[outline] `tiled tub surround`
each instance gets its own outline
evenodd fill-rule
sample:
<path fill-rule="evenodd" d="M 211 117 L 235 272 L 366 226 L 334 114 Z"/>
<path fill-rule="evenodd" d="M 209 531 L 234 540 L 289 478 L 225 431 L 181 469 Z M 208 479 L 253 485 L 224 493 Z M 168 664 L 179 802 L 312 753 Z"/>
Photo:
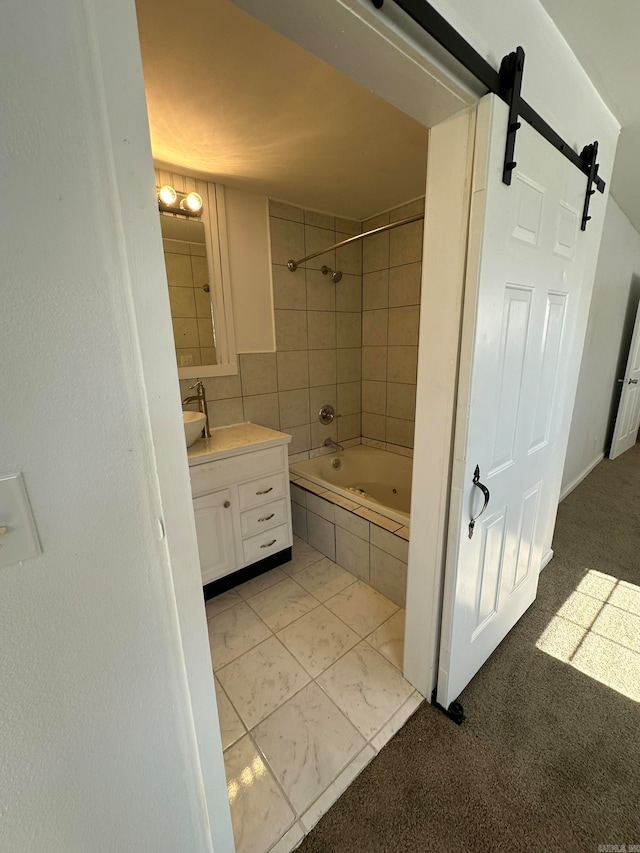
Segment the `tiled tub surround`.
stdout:
<path fill-rule="evenodd" d="M 423 220 L 414 222 L 363 240 L 362 382 L 362 436 L 392 450 L 413 447 L 414 438 L 418 339 L 420 303 Z M 363 232 L 424 211 L 424 200 L 419 200 L 363 222 Z"/>
<path fill-rule="evenodd" d="M 234 833 L 238 853 L 287 853 L 296 845 L 421 703 L 422 698 L 401 675 L 405 611 L 300 540 L 294 540 L 293 561 L 207 602 L 209 632 Z"/>
<path fill-rule="evenodd" d="M 409 526 L 412 477 L 412 460 L 378 448 L 360 445 L 309 460 L 296 462 L 290 466 L 290 475 L 302 478 L 322 487 L 321 495 L 325 490 L 334 492 L 345 499 L 337 504 L 344 507 L 361 506 L 372 510 L 397 523 L 393 530 Z"/>
<path fill-rule="evenodd" d="M 361 232 L 361 223 L 270 201 L 270 225 L 279 394 L 285 399 L 285 407 L 281 407 L 281 427 L 293 435 L 291 455 L 322 447 L 326 438 L 341 441 L 359 438 L 361 433 L 361 373 L 362 245 L 358 242 L 310 260 L 291 273 L 286 266 L 288 260 L 297 259 Z M 341 416 L 330 425 L 322 425 L 316 415 L 324 404 L 331 404 Z M 321 270 L 323 264 L 343 272 L 342 280 L 335 285 Z"/>
<path fill-rule="evenodd" d="M 409 528 L 353 501 L 348 500 L 317 484 L 291 474 L 292 520 L 294 535 L 307 542 L 325 556 L 387 597 L 400 607 L 405 607 L 408 552 Z"/>
<path fill-rule="evenodd" d="M 362 247 L 356 244 L 322 256 L 292 273 L 285 267 L 288 261 L 360 232 L 360 223 L 271 201 L 270 225 L 276 333 L 276 353 L 244 353 L 239 356 L 240 375 L 203 380 L 213 427 L 249 420 L 292 435 L 289 453 L 294 457 L 321 449 L 326 438 L 342 442 L 359 442 L 361 431 L 361 278 Z M 332 405 L 341 416 L 328 426 L 318 422 L 317 412 L 326 404 Z M 319 270 L 324 263 L 334 267 L 337 262 L 344 274 L 337 286 Z M 190 381 L 181 380 L 181 393 L 186 397 Z"/>
<path fill-rule="evenodd" d="M 329 428 L 318 423 L 316 410 L 326 403 L 335 402 L 340 385 L 334 385 L 335 391 L 327 386 L 293 389 L 290 371 L 297 371 L 296 360 L 297 354 L 285 353 L 248 353 L 239 355 L 239 375 L 203 378 L 211 428 L 246 422 L 251 422 L 285 432 L 293 437 L 288 452 L 294 458 L 308 458 L 310 454 L 324 452 L 323 444 L 326 437 L 337 439 L 338 429 L 342 430 L 342 443 L 359 444 L 360 415 L 354 416 L 357 420 L 349 420 L 350 416 L 339 418 Z M 195 380 L 182 379 L 180 385 L 182 399 L 192 393 L 189 388 Z M 358 434 L 345 440 L 345 428 L 349 435 L 354 429 Z M 300 363 L 304 370 L 307 362 L 304 357 Z M 315 423 L 310 423 L 313 411 Z M 350 386 L 354 383 L 343 383 Z"/>
<path fill-rule="evenodd" d="M 400 453 L 409 453 L 413 438 L 422 223 L 417 222 L 322 255 L 291 274 L 285 263 L 362 231 L 363 224 L 272 201 L 270 207 L 273 289 L 276 329 L 276 352 L 244 353 L 239 356 L 240 375 L 203 379 L 213 427 L 249 421 L 292 434 L 290 453 L 295 459 L 322 452 L 326 437 L 350 445 L 365 437 L 368 443 Z M 420 200 L 366 222 L 366 228 L 410 215 L 424 207 Z M 316 415 L 323 404 L 331 404 L 341 416 L 328 426 L 320 424 Z M 324 263 L 343 272 L 343 279 L 336 285 L 319 270 Z M 182 397 L 188 396 L 190 380 L 181 380 Z"/>

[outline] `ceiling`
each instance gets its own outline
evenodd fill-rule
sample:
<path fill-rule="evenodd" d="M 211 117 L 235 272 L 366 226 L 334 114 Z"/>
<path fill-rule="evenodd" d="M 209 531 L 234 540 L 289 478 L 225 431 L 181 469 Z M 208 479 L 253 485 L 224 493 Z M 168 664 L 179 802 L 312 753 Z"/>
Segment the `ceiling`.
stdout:
<path fill-rule="evenodd" d="M 552 18 L 605 102 L 622 125 L 610 190 L 616 201 L 632 222 L 636 230 L 640 231 L 640 163 L 637 153 L 640 149 L 640 64 L 638 60 L 638 39 L 640 35 L 640 3 L 636 0 L 617 0 L 613 3 L 607 3 L 602 0 L 541 0 L 542 4 Z"/>
<path fill-rule="evenodd" d="M 362 219 L 424 194 L 426 167 L 427 128 L 225 0 L 194 0 L 178 5 L 172 0 L 137 0 L 137 6 L 147 101 L 154 159 L 160 164 L 215 178 L 226 184 L 321 211 Z"/>
<path fill-rule="evenodd" d="M 424 193 L 427 131 L 424 126 L 226 0 L 192 0 L 179 6 L 172 0 L 136 0 L 153 152 L 157 163 L 216 179 L 226 184 L 318 210 L 363 219 Z M 540 0 L 622 127 L 611 185 L 612 195 L 640 232 L 640 166 L 636 153 L 640 148 L 640 75 L 637 58 L 637 42 L 640 31 L 640 3 L 636 0 L 616 0 L 615 5 L 596 0 Z"/>

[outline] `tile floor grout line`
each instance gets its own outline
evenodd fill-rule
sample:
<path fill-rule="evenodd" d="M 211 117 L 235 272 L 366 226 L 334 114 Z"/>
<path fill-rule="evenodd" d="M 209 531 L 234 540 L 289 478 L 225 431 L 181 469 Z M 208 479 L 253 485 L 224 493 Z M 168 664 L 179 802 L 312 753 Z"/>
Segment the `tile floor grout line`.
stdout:
<path fill-rule="evenodd" d="M 249 734 L 250 730 L 245 723 L 236 706 L 222 684 L 218 679 L 220 686 L 237 716 L 244 729 L 244 734 Z M 234 743 L 229 745 L 226 749 L 223 747 L 223 755 L 229 749 L 237 743 L 241 738 L 238 738 Z M 244 735 L 240 736 L 244 738 Z"/>
<path fill-rule="evenodd" d="M 228 590 L 224 593 L 222 593 L 218 596 L 214 596 L 210 599 L 204 601 L 206 619 L 208 623 L 222 613 L 226 612 L 226 610 L 230 609 L 237 604 L 242 602 L 244 600 L 233 590 Z M 209 601 L 213 601 L 217 598 L 221 597 L 227 593 L 233 591 L 235 594 L 238 600 L 234 604 L 230 604 L 229 607 L 226 607 L 214 614 L 208 615 L 206 611 L 206 606 Z"/>
<path fill-rule="evenodd" d="M 305 672 L 308 672 L 304 666 L 282 642 L 279 637 L 277 637 L 278 632 L 283 630 L 306 616 L 310 613 L 318 609 L 318 607 L 322 606 L 350 630 L 358 636 L 359 642 L 364 641 L 366 642 L 368 637 L 374 632 L 384 625 L 387 621 L 397 614 L 402 609 L 389 599 L 386 600 L 388 601 L 396 606 L 396 610 L 394 611 L 380 623 L 373 628 L 369 633 L 363 636 L 343 619 L 332 611 L 329 607 L 326 606 L 327 602 L 339 595 L 346 590 L 351 588 L 354 584 L 359 581 L 367 586 L 364 581 L 358 578 L 355 578 L 354 582 L 350 584 L 342 590 L 329 598 L 324 602 L 320 601 L 310 593 L 308 593 L 318 601 L 318 605 L 285 625 L 277 631 L 273 631 L 261 618 L 259 614 L 252 608 L 251 608 L 257 617 L 267 629 L 273 637 L 274 635 L 284 647 L 287 652 L 293 656 L 296 661 L 305 669 Z M 265 638 L 265 639 L 247 649 L 239 655 L 218 669 L 214 668 L 214 674 L 219 672 L 227 666 L 236 661 L 246 654 L 265 642 L 271 638 Z M 322 671 L 325 671 L 342 657 L 352 649 L 349 649 Z M 369 646 L 380 653 L 371 643 L 368 643 Z M 248 601 L 242 601 L 238 603 L 248 604 Z M 401 673 L 404 678 L 404 674 L 400 668 Z M 299 585 L 304 591 L 304 586 Z M 274 587 L 270 587 L 267 589 L 271 589 Z M 313 678 L 310 673 L 307 673 Z M 383 594 L 379 593 L 377 594 L 381 595 Z M 386 657 L 383 654 L 382 657 Z"/>
<path fill-rule="evenodd" d="M 307 805 L 302 812 L 299 813 L 287 796 L 287 800 L 291 805 L 298 821 L 328 789 L 367 746 L 369 742 L 356 726 L 336 704 L 335 702 L 313 678 L 308 683 L 273 711 L 263 720 L 254 727 L 256 728 L 271 717 L 280 710 L 290 701 L 300 694 L 304 689 L 314 683 L 322 692 L 324 697 L 328 700 L 335 710 L 347 723 L 363 740 L 363 745 L 352 759 L 345 764 L 311 803 Z M 252 729 L 248 734 L 252 734 L 252 739 L 276 780 L 280 784 L 275 770 L 269 761 L 264 751 L 261 747 Z"/>
<path fill-rule="evenodd" d="M 304 665 L 296 656 L 283 642 L 277 634 L 270 629 L 272 637 L 275 637 L 283 647 L 287 653 L 293 657 L 296 662 L 304 671 L 309 677 L 323 692 L 326 697 L 335 705 L 335 703 L 331 696 L 327 693 L 322 685 L 317 682 L 317 679 L 337 663 L 361 643 L 364 642 L 370 648 L 378 654 L 385 660 L 392 664 L 404 679 L 404 672 L 398 667 L 370 643 L 367 641 L 367 637 L 362 637 L 350 626 L 344 622 L 342 623 L 358 637 L 358 641 L 352 646 L 344 651 L 319 673 L 315 677 L 308 671 Z M 240 713 L 224 688 L 224 685 L 220 681 L 220 685 L 238 716 L 247 733 L 251 732 L 259 725 L 271 716 L 285 704 L 304 689 L 311 682 L 308 682 L 288 698 L 280 705 L 272 711 L 262 720 L 257 723 L 252 727 L 248 727 Z M 240 660 L 240 658 L 267 642 L 271 637 L 267 638 L 244 652 L 232 661 L 231 661 L 222 668 L 223 669 L 230 664 Z M 281 630 L 294 624 L 298 619 L 302 619 L 310 613 L 314 612 L 324 605 L 321 601 L 318 606 L 309 611 L 286 625 Z M 397 610 L 373 630 L 368 636 L 382 626 L 387 621 L 399 611 Z M 342 622 L 339 617 L 327 608 L 324 608 L 330 613 Z M 348 717 L 338 708 L 341 714 L 348 720 Z M 387 719 L 383 725 L 384 726 L 388 721 Z M 376 732 L 374 737 L 380 732 Z M 350 721 L 349 719 L 350 724 L 355 725 Z"/>
<path fill-rule="evenodd" d="M 254 725 L 251 729 L 247 728 L 247 731 L 252 731 L 263 722 L 290 700 L 300 693 L 310 682 L 314 680 L 301 663 L 286 646 L 282 642 L 275 632 L 273 635 L 283 648 L 303 670 L 310 680 L 303 685 L 290 696 L 268 714 L 265 718 Z"/>
<path fill-rule="evenodd" d="M 361 735 L 364 740 L 364 744 L 347 764 L 339 771 L 318 795 L 304 810 L 299 816 L 299 819 L 302 824 L 302 819 L 325 794 L 329 789 L 351 765 L 356 762 L 362 753 L 366 750 L 370 743 Z M 374 755 L 369 759 L 372 760 L 376 757 L 377 753 L 374 747 Z M 305 836 L 308 834 L 303 823 L 302 825 L 305 832 Z M 347 720 L 353 727 L 353 723 L 347 719 Z M 362 769 L 367 766 L 365 764 Z M 352 781 L 355 781 L 356 776 Z M 341 796 L 341 794 L 337 797 Z M 324 812 L 322 816 L 324 816 Z"/>
<path fill-rule="evenodd" d="M 264 642 L 270 638 L 267 637 L 247 649 L 226 663 L 219 667 L 215 665 L 212 657 L 212 666 L 214 674 L 223 669 L 231 663 L 238 659 L 247 652 Z M 254 610 L 250 608 L 252 612 L 265 628 L 273 635 L 274 633 L 270 627 L 266 624 Z M 247 605 L 246 601 L 242 600 L 240 603 Z"/>
<path fill-rule="evenodd" d="M 371 745 L 374 750 L 376 755 L 380 751 L 373 746 L 372 741 L 377 737 L 387 724 L 388 724 L 395 714 L 399 712 L 409 700 L 414 693 L 419 692 L 408 682 L 407 682 L 410 686 L 412 688 L 412 692 L 406 698 L 385 720 L 377 730 L 373 733 L 371 737 L 367 737 L 345 713 L 345 712 L 338 708 L 342 714 L 348 721 L 356 730 L 364 740 L 366 745 Z M 323 692 L 326 697 L 335 705 L 335 702 L 331 696 L 327 691 L 322 684 L 318 683 L 315 679 L 313 680 L 316 681 L 317 685 Z M 401 677 L 406 681 L 403 674 L 400 672 Z M 354 647 L 348 651 L 352 651 Z M 376 652 L 378 650 L 372 649 Z M 392 737 L 397 733 L 396 731 Z M 333 662 L 337 664 L 337 661 Z M 387 741 L 384 745 L 389 742 Z M 330 667 L 326 668 L 329 669 Z M 326 672 L 327 670 L 323 671 Z"/>
<path fill-rule="evenodd" d="M 276 847 L 283 839 L 286 834 L 297 824 L 298 824 L 303 834 L 302 838 L 297 842 L 296 842 L 294 846 L 290 848 L 289 853 L 293 853 L 302 842 L 305 838 L 306 834 L 304 827 L 301 823 L 299 817 L 296 817 L 294 823 L 285 831 L 284 835 L 273 843 L 268 849 L 265 853 L 271 853 Z"/>
<path fill-rule="evenodd" d="M 214 667 L 214 675 L 218 675 L 221 671 L 225 669 L 229 666 L 237 661 L 246 654 L 252 651 L 272 638 L 275 634 L 271 629 L 266 626 L 270 632 L 271 636 L 263 639 L 256 643 L 252 646 L 248 648 L 236 657 L 229 661 L 221 667 L 217 668 Z"/>
<path fill-rule="evenodd" d="M 350 575 L 354 580 L 349 583 L 341 590 L 338 591 L 341 592 L 345 589 L 346 589 L 354 583 L 358 578 L 346 569 L 338 564 L 334 562 L 329 560 L 329 558 L 325 558 L 328 560 L 334 565 L 341 569 L 343 571 Z M 303 569 L 299 574 L 301 574 L 305 571 L 307 571 L 307 569 Z M 298 582 L 301 587 L 303 585 L 299 582 Z M 313 594 L 309 590 L 310 594 L 315 595 Z M 332 595 L 331 594 L 330 598 L 334 596 Z M 306 589 L 306 586 L 302 588 Z M 320 602 L 324 604 L 324 601 Z M 330 599 L 326 599 L 324 600 L 328 600 Z M 312 568 L 312 565 L 311 567 L 308 568 Z M 335 593 L 338 594 L 340 593 Z"/>
<path fill-rule="evenodd" d="M 282 840 L 282 838 L 297 821 L 299 821 L 299 816 L 296 810 L 279 780 L 275 771 L 272 767 L 266 756 L 254 736 L 251 735 L 251 732 L 246 732 L 254 746 L 274 780 L 276 784 L 290 808 L 294 816 L 294 820 L 279 839 L 277 839 L 269 849 L 270 849 Z"/>
<path fill-rule="evenodd" d="M 297 618 L 301 618 L 305 615 L 312 610 L 316 609 L 314 606 L 311 610 L 307 611 L 294 619 L 290 622 L 277 629 L 279 631 L 286 627 L 294 621 L 297 621 Z M 303 592 L 307 595 L 309 595 L 316 600 L 319 605 L 323 603 L 317 599 L 313 594 L 309 592 L 303 587 L 299 584 L 297 584 Z M 255 610 L 250 604 L 248 600 L 247 603 L 258 617 L 264 622 L 264 621 L 260 615 L 257 610 Z M 264 592 L 268 591 L 270 589 L 274 589 L 277 584 L 272 587 L 267 588 Z M 278 632 L 272 630 L 267 624 L 267 628 L 273 632 L 274 634 Z M 266 621 L 264 624 L 266 625 Z"/>
<path fill-rule="evenodd" d="M 396 714 L 404 708 L 415 694 L 422 695 L 411 684 L 412 691 L 396 710 L 392 712 L 388 718 L 384 722 L 367 743 L 373 746 L 372 742 L 382 731 Z M 379 750 L 374 747 L 377 755 L 380 750 Z M 384 745 L 385 747 L 391 738 L 389 738 Z M 399 729 L 391 736 L 391 737 L 395 736 L 395 735 Z M 403 722 L 400 728 L 405 724 Z M 424 701 L 425 697 L 422 697 Z"/>
<path fill-rule="evenodd" d="M 371 633 L 378 628 L 398 612 L 398 610 L 404 609 L 399 607 L 393 602 L 381 593 L 380 593 L 360 578 L 355 576 L 355 582 L 359 582 L 370 588 L 388 601 L 396 607 L 396 609 L 369 633 Z M 333 613 L 334 616 L 339 619 L 353 631 L 362 639 L 366 639 L 367 634 L 364 638 L 356 630 L 356 629 L 351 626 L 329 608 L 327 607 L 328 610 Z M 331 600 L 353 586 L 353 583 L 347 587 L 343 590 L 333 596 L 323 603 L 326 607 L 327 602 Z"/>
<path fill-rule="evenodd" d="M 329 565 L 335 566 L 348 575 L 350 580 L 346 587 L 330 596 L 324 601 L 297 581 L 295 586 L 317 603 L 309 609 L 275 631 L 269 626 L 251 604 L 250 599 L 263 592 L 274 589 L 287 578 L 295 579 L 295 575 L 289 575 L 284 571 L 285 578 L 245 599 L 238 595 L 237 601 L 208 620 L 208 628 L 215 618 L 241 604 L 248 605 L 248 609 L 257 619 L 259 625 L 266 627 L 267 636 L 259 642 L 247 649 L 218 669 L 213 668 L 214 675 L 219 687 L 239 721 L 244 733 L 224 751 L 225 757 L 245 736 L 249 736 L 249 742 L 263 761 L 281 796 L 293 815 L 293 820 L 279 838 L 267 850 L 272 850 L 281 842 L 283 837 L 297 825 L 304 838 L 308 833 L 302 819 L 349 768 L 367 750 L 369 759 L 356 774 L 355 779 L 380 750 L 373 746 L 373 742 L 390 722 L 395 715 L 401 712 L 403 707 L 412 701 L 417 695 L 413 686 L 409 684 L 411 691 L 404 701 L 390 714 L 371 736 L 367 737 L 337 704 L 333 698 L 317 680 L 356 648 L 363 645 L 392 667 L 405 682 L 403 670 L 378 650 L 368 638 L 398 614 L 403 609 L 365 582 L 334 561 L 322 554 L 319 558 L 311 562 L 297 573 L 310 569 L 323 560 L 328 560 Z M 320 690 L 323 696 L 340 718 L 361 738 L 362 746 L 352 758 L 340 770 L 333 774 L 331 779 L 308 805 L 300 813 L 294 806 L 256 737 L 256 729 L 268 720 L 302 692 L 311 685 Z M 246 655 L 255 651 L 259 646 L 263 645 L 274 636 L 285 654 L 292 659 L 309 680 L 290 696 L 289 696 L 261 720 L 250 727 L 246 724 L 236 705 L 231 699 L 219 678 L 219 674 L 230 665 L 238 662 Z M 326 612 L 355 637 L 355 644 L 342 652 L 315 676 L 310 673 L 302 662 L 287 646 L 278 634 L 311 614 Z M 347 622 L 328 607 L 327 603 L 348 590 L 359 582 L 363 588 L 371 590 L 396 608 L 363 636 Z M 280 605 L 276 595 L 275 607 L 276 615 Z M 385 743 L 395 735 L 395 730 Z M 323 586 L 319 584 L 317 589 L 322 590 Z M 332 800 L 338 799 L 341 793 Z"/>

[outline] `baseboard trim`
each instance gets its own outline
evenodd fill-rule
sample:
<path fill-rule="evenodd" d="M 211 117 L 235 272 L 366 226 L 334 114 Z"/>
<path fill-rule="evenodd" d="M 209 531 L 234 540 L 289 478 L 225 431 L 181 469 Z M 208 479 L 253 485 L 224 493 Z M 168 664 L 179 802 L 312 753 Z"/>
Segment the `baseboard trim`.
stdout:
<path fill-rule="evenodd" d="M 540 567 L 540 572 L 550 563 L 553 558 L 554 554 L 553 550 L 549 549 L 543 556 Z"/>
<path fill-rule="evenodd" d="M 583 472 L 566 486 L 561 492 L 559 501 L 562 502 L 597 466 L 600 462 L 604 460 L 605 456 L 604 452 L 602 452 L 587 466 Z"/>

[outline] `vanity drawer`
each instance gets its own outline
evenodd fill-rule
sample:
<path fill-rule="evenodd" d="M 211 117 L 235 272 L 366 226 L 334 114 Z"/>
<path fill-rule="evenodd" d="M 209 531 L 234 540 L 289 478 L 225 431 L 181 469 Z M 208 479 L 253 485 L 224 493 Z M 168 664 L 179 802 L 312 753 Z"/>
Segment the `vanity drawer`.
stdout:
<path fill-rule="evenodd" d="M 275 447 L 210 462 L 191 466 L 190 473 L 192 496 L 196 496 L 214 491 L 218 488 L 251 478 L 258 477 L 269 472 L 282 470 L 285 466 L 285 462 L 282 447 Z"/>
<path fill-rule="evenodd" d="M 287 508 L 287 504 L 286 500 L 282 499 L 278 501 L 256 507 L 241 514 L 241 531 L 243 538 L 262 532 L 262 531 L 288 521 Z"/>
<path fill-rule="evenodd" d="M 286 495 L 286 486 L 285 475 L 282 471 L 265 477 L 241 484 L 238 488 L 239 496 L 239 505 L 242 510 L 263 504 Z"/>
<path fill-rule="evenodd" d="M 287 547 L 291 544 L 289 525 L 285 523 L 256 536 L 243 540 L 243 554 L 245 563 L 251 563 L 266 558 L 271 554 L 276 553 Z"/>

